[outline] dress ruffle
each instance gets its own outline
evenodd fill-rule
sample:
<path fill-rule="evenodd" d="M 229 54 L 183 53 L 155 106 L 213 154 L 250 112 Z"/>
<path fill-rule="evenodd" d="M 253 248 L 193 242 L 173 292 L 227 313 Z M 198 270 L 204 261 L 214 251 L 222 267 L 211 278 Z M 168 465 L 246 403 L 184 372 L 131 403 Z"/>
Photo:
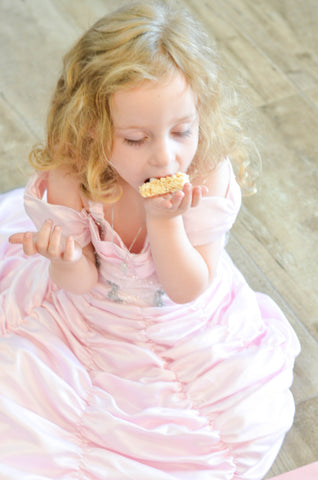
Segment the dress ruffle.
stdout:
<path fill-rule="evenodd" d="M 73 223 L 79 226 L 76 234 L 82 245 L 92 240 L 101 263 L 100 283 L 90 292 L 80 297 L 58 289 L 48 277 L 48 261 L 41 256 L 25 257 L 20 246 L 2 243 L 0 270 L 0 420 L 0 479 L 11 480 L 103 480 L 107 479 L 170 480 L 260 480 L 270 467 L 293 420 L 294 404 L 290 391 L 294 359 L 300 350 L 298 340 L 279 308 L 269 297 L 252 291 L 224 250 L 216 279 L 208 290 L 196 301 L 183 305 L 176 305 L 163 295 L 164 306 L 156 306 L 152 301 L 160 285 L 155 274 L 147 241 L 141 256 L 130 254 L 131 266 L 128 274 L 121 271 L 121 261 L 128 253 L 119 242 L 110 242 L 114 237 L 109 225 L 98 219 L 99 206 L 94 204 L 89 211 L 76 211 L 46 204 L 37 176 L 25 191 L 27 211 L 40 224 L 46 215 L 73 230 Z M 0 210 L 3 237 L 31 224 L 22 209 L 22 190 L 2 195 Z M 117 297 L 111 296 L 112 287 L 109 282 L 118 286 Z M 237 199 L 232 205 L 232 216 L 237 215 Z M 47 205 L 45 214 L 41 214 L 43 202 Z M 12 216 L 12 205 L 18 206 Z M 227 198 L 226 209 L 231 207 Z"/>

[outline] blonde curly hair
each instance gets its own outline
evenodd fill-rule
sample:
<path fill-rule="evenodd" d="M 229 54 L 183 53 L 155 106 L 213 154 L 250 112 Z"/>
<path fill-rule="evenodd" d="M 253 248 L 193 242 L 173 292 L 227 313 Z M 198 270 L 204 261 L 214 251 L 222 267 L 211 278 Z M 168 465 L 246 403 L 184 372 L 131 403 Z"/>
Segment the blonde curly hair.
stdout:
<path fill-rule="evenodd" d="M 147 2 L 135 1 L 100 19 L 85 33 L 64 57 L 63 69 L 53 96 L 47 122 L 47 145 L 36 145 L 31 152 L 29 159 L 32 166 L 38 170 L 45 170 L 66 164 L 79 178 L 83 190 L 90 199 L 106 201 L 116 196 L 118 181 L 116 173 L 110 164 L 112 147 L 112 120 L 110 114 L 110 98 L 118 90 L 142 84 L 145 80 L 160 81 L 175 71 L 181 71 L 198 98 L 197 106 L 200 122 L 198 148 L 189 172 L 192 176 L 210 171 L 227 156 L 239 164 L 241 183 L 251 189 L 246 171 L 248 160 L 248 143 L 237 117 L 235 96 L 225 94 L 215 51 L 201 25 L 197 23 L 184 7 L 178 8 L 162 1 Z"/>

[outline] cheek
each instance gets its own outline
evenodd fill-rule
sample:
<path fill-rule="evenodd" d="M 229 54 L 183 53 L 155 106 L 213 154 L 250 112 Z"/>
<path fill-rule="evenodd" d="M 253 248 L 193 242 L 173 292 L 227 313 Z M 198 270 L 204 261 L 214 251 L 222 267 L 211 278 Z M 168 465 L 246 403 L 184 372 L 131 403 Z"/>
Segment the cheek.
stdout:
<path fill-rule="evenodd" d="M 125 151 L 124 145 L 120 142 L 117 140 L 118 141 L 114 141 L 112 150 L 111 155 L 111 160 L 114 166 L 118 168 L 119 169 L 123 167 L 127 161 L 127 154 Z"/>
<path fill-rule="evenodd" d="M 112 154 L 112 164 L 114 168 L 117 172 L 121 178 L 130 184 L 137 184 L 137 182 L 139 186 L 141 173 L 140 172 L 140 163 L 134 154 L 131 150 L 124 147 L 114 148 Z"/>
<path fill-rule="evenodd" d="M 190 162 L 191 162 L 196 153 L 198 148 L 199 140 L 198 135 L 196 135 L 192 140 L 190 144 L 186 147 L 187 149 L 187 157 Z"/>

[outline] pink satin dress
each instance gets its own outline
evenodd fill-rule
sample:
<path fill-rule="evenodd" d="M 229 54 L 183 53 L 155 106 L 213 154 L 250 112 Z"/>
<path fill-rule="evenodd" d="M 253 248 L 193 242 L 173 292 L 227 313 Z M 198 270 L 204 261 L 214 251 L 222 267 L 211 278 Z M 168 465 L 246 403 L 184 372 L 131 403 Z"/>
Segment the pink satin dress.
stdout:
<path fill-rule="evenodd" d="M 290 390 L 294 361 L 299 351 L 299 340 L 277 305 L 268 296 L 252 291 L 224 249 L 214 282 L 202 296 L 193 302 L 181 305 L 173 303 L 164 292 L 157 278 L 147 240 L 140 254 L 131 254 L 117 234 L 104 219 L 102 205 L 90 202 L 90 209 L 78 212 L 66 207 L 48 204 L 45 199 L 45 176 L 32 177 L 25 190 L 17 189 L 0 197 L 0 480 L 260 480 L 270 468 L 293 421 L 294 403 Z M 48 260 L 38 255 L 26 258 L 20 245 L 10 245 L 6 239 L 12 233 L 32 228 L 30 217 L 38 229 L 48 217 L 63 226 L 65 234 L 72 233 L 82 246 L 92 242 L 95 247 L 101 280 L 91 292 L 80 296 L 58 289 L 48 277 Z M 230 166 L 231 178 L 226 198 L 205 198 L 201 205 L 184 216 L 185 228 L 193 244 L 198 245 L 226 236 L 236 218 L 241 202 L 241 194 Z"/>

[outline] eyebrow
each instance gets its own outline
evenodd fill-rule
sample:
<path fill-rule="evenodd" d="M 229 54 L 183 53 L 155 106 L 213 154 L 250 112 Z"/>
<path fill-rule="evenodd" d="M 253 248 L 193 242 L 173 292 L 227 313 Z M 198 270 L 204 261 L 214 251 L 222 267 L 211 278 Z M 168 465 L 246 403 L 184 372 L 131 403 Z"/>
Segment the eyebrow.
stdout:
<path fill-rule="evenodd" d="M 195 120 L 197 116 L 197 112 L 195 112 L 193 113 L 177 119 L 172 122 L 173 125 L 175 125 L 186 122 L 193 121 Z M 132 126 L 134 125 L 128 126 L 118 126 L 114 125 L 114 128 L 117 130 L 142 130 L 146 129 L 142 126 Z"/>

